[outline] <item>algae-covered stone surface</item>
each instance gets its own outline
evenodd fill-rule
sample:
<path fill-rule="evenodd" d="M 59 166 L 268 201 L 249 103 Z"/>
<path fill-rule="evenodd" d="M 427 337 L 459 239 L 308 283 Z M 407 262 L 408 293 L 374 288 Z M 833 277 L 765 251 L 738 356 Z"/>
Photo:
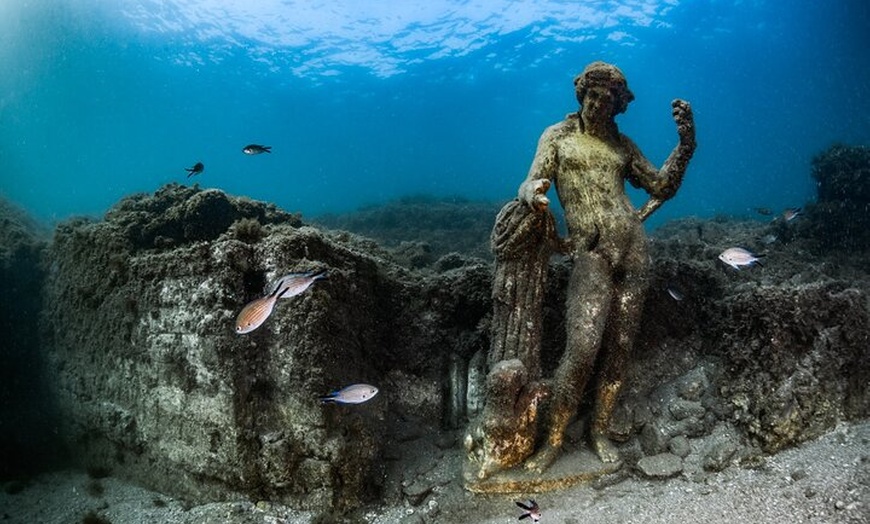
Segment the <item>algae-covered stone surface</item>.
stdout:
<path fill-rule="evenodd" d="M 836 144 L 812 157 L 811 175 L 817 186 L 817 200 L 806 210 L 815 220 L 801 221 L 796 229 L 798 234 L 815 239 L 815 249 L 820 250 L 832 249 L 843 250 L 867 250 L 870 246 L 870 147 Z"/>
<path fill-rule="evenodd" d="M 439 301 L 438 313 L 426 314 L 433 306 L 423 296 L 424 285 L 384 258 L 377 246 L 302 225 L 298 218 L 265 205 L 215 192 L 169 185 L 152 196 L 141 195 L 120 203 L 101 221 L 74 221 L 58 226 L 50 252 L 56 266 L 45 283 L 44 345 L 49 358 L 54 391 L 64 415 L 63 433 L 79 465 L 111 471 L 157 489 L 202 500 L 247 495 L 293 503 L 302 507 L 353 507 L 377 493 L 383 475 L 379 469 L 391 403 L 393 411 L 417 403 L 436 420 L 440 417 L 440 394 L 405 401 L 416 394 L 420 380 L 436 385 L 440 358 L 450 351 L 452 334 L 438 329 L 439 316 L 450 313 L 450 292 L 430 292 L 428 300 Z M 253 333 L 238 336 L 234 329 L 235 316 L 246 303 L 267 293 L 272 283 L 286 273 L 326 269 L 328 276 L 302 295 L 280 300 L 270 318 Z M 363 406 L 321 405 L 317 397 L 352 383 L 376 383 L 384 392 Z M 408 390 L 390 388 L 390 380 Z"/>

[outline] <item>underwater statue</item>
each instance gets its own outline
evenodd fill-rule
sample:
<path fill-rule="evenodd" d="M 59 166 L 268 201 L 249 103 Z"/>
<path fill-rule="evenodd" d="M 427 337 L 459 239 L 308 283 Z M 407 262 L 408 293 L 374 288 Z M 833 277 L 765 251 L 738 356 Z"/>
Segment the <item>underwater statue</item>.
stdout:
<path fill-rule="evenodd" d="M 615 119 L 634 98 L 621 71 L 613 65 L 594 61 L 573 80 L 580 110 L 544 131 L 526 180 L 520 186 L 517 199 L 503 206 L 491 235 L 496 264 L 493 286 L 493 314 L 484 407 L 479 419 L 472 424 L 464 443 L 469 454 L 465 484 L 474 490 L 488 491 L 482 482 L 493 474 L 523 463 L 528 475 L 541 475 L 559 456 L 568 424 L 575 416 L 589 381 L 595 380 L 590 435 L 593 450 L 604 464 L 619 462 L 618 452 L 608 436 L 609 426 L 623 380 L 624 370 L 640 321 L 647 284 L 649 257 L 642 221 L 677 192 L 696 146 L 693 116 L 689 103 L 676 99 L 671 105 L 680 140 L 660 170 L 656 168 L 630 139 L 619 132 Z M 549 256 L 554 252 L 566 253 L 573 263 L 567 290 L 565 320 L 566 346 L 554 378 L 542 378 L 540 359 L 543 302 Z M 558 238 L 546 193 L 553 182 L 565 214 L 569 238 Z M 649 193 L 650 199 L 637 211 L 624 191 L 625 180 Z M 501 487 L 541 488 L 545 485 L 514 480 Z M 535 442 L 539 434 L 546 442 Z"/>

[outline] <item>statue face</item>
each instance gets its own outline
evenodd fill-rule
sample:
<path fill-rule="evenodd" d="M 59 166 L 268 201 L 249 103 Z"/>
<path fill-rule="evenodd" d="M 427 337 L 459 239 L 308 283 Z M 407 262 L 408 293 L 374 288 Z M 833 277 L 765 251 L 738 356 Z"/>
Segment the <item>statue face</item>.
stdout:
<path fill-rule="evenodd" d="M 582 101 L 582 113 L 584 120 L 593 119 L 593 120 L 610 119 L 617 113 L 616 106 L 616 97 L 610 89 L 602 86 L 598 86 L 588 88 Z"/>

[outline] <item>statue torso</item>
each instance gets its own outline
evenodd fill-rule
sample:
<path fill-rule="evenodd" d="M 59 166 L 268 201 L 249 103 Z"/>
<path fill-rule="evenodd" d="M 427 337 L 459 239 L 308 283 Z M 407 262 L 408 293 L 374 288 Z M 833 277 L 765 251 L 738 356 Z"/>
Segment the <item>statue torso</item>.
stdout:
<path fill-rule="evenodd" d="M 618 139 L 607 141 L 581 132 L 576 121 L 566 120 L 562 128 L 551 136 L 555 146 L 556 164 L 554 180 L 560 201 L 564 210 L 570 236 L 576 238 L 587 236 L 597 231 L 600 236 L 600 250 L 609 251 L 608 256 L 613 261 L 620 259 L 626 246 L 633 243 L 642 232 L 642 225 L 625 191 L 625 180 L 630 164 L 629 154 Z"/>

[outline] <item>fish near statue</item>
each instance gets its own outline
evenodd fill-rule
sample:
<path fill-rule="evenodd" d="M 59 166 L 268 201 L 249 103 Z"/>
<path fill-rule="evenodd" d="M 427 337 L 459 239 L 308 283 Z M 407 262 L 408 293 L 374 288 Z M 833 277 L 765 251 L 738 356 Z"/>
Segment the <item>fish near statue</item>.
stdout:
<path fill-rule="evenodd" d="M 588 383 L 593 380 L 594 395 L 589 436 L 593 451 L 603 463 L 618 463 L 619 453 L 609 438 L 609 427 L 623 381 L 624 371 L 639 325 L 647 284 L 649 253 L 642 222 L 678 191 L 696 147 L 693 113 L 688 102 L 679 99 L 672 102 L 672 115 L 677 127 L 678 143 L 660 169 L 654 166 L 631 139 L 620 133 L 614 118 L 625 111 L 634 97 L 621 70 L 604 62 L 592 62 L 573 80 L 580 109 L 543 131 L 527 178 L 519 187 L 517 199 L 505 205 L 497 217 L 492 236 L 496 262 L 493 284 L 493 312 L 485 404 L 480 419 L 472 423 L 465 441 L 467 453 L 466 486 L 477 491 L 498 491 L 485 485 L 485 479 L 495 473 L 522 463 L 529 476 L 542 475 L 560 455 L 568 424 L 575 417 Z M 553 377 L 541 378 L 540 354 L 543 297 L 549 256 L 554 250 L 568 255 L 573 263 L 566 294 L 566 348 Z M 554 184 L 568 228 L 568 239 L 560 239 L 555 230 L 546 192 Z M 651 197 L 640 209 L 635 209 L 625 191 L 625 181 L 645 190 Z M 544 435 L 543 441 L 529 444 L 529 435 Z M 502 362 L 510 362 L 511 374 L 505 374 Z M 504 485 L 523 487 L 515 481 Z M 491 393 L 509 398 L 490 398 Z"/>

